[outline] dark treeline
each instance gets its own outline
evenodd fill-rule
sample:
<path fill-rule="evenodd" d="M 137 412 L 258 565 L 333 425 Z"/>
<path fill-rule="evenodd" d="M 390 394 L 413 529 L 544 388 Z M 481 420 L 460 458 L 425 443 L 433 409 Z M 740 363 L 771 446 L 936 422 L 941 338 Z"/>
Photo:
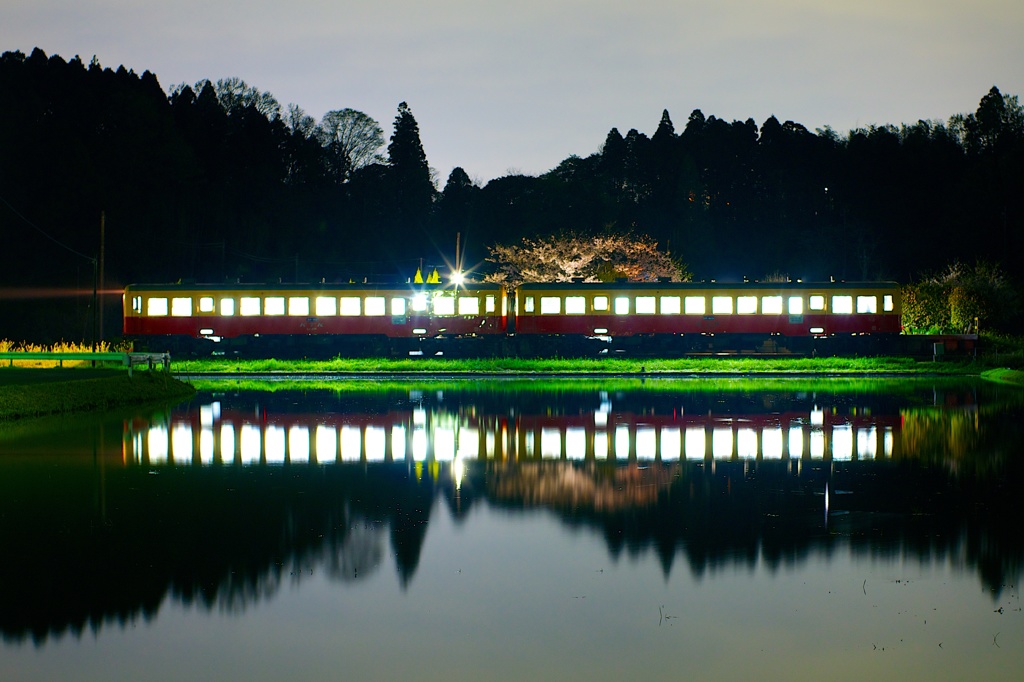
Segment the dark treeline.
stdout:
<path fill-rule="evenodd" d="M 952 115 L 949 121 L 873 126 L 841 135 L 828 128 L 814 132 L 793 121 L 726 121 L 694 110 L 679 131 L 666 110 L 654 133 L 610 131 L 596 154 L 570 157 L 541 177 L 511 175 L 477 186 L 460 167 L 435 185 L 411 108 L 399 104 L 386 150 L 379 125 L 351 109 L 328 113 L 319 124 L 293 104 L 284 111 L 272 96 L 235 79 L 162 89 L 155 75 L 48 55 L 37 48 L 31 55 L 9 51 L 0 58 L 0 223 L 6 246 L 0 250 L 0 287 L 91 287 L 104 215 L 104 281 L 111 288 L 133 281 L 336 281 L 410 277 L 422 259 L 429 266 L 452 262 L 458 233 L 470 264 L 482 262 L 492 244 L 569 231 L 582 235 L 629 231 L 650 235 L 701 279 L 761 278 L 771 273 L 808 278 L 907 280 L 955 261 L 1000 263 L 1017 281 L 1024 270 L 1024 113 L 1016 97 L 989 90 L 974 113 Z M 63 336 L 81 335 L 88 312 L 66 316 Z M 52 335 L 52 330 L 34 328 L 34 337 Z"/>

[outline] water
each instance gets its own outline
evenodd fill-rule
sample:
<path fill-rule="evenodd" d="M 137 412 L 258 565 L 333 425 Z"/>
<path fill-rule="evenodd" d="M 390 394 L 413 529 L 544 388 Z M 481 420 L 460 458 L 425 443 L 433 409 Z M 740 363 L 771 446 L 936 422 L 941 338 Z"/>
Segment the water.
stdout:
<path fill-rule="evenodd" d="M 967 381 L 673 381 L 275 385 L 267 392 L 221 385 L 184 405 L 140 413 L 6 425 L 0 431 L 0 633 L 0 680 L 350 679 L 729 679 L 1017 679 L 1024 666 L 1024 619 L 1019 588 L 1024 542 L 1020 527 L 1024 393 Z"/>

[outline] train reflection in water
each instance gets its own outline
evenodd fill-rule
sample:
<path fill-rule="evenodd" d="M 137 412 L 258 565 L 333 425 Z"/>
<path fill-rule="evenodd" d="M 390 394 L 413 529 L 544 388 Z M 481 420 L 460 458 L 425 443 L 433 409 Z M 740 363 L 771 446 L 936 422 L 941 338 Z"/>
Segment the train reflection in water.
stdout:
<path fill-rule="evenodd" d="M 292 411 L 287 406 L 269 405 L 259 397 L 232 396 L 230 408 L 222 408 L 222 401 L 209 395 L 198 408 L 145 423 L 131 423 L 126 434 L 125 462 L 144 465 L 282 465 L 351 463 L 555 460 L 637 462 L 647 461 L 816 460 L 854 461 L 898 457 L 902 454 L 901 431 L 904 419 L 899 412 L 879 414 L 873 407 L 853 404 L 833 404 L 809 398 L 805 406 L 788 405 L 781 411 L 715 414 L 706 404 L 694 408 L 664 400 L 654 407 L 625 400 L 621 404 L 607 392 L 595 392 L 596 405 L 554 412 L 549 408 L 534 414 L 513 403 L 486 413 L 477 406 L 446 405 L 443 391 L 430 395 L 430 402 L 415 390 L 407 395 L 402 408 L 363 412 Z"/>

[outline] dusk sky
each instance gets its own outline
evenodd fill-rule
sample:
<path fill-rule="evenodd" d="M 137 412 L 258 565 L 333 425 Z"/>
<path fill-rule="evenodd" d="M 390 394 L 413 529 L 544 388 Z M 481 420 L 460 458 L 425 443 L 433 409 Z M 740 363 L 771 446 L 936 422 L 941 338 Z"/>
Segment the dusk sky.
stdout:
<path fill-rule="evenodd" d="M 1005 94 L 1024 95 L 1024 2 L 1020 0 L 861 0 L 842 3 L 817 0 L 672 0 L 501 0 L 378 0 L 359 3 L 323 0 L 4 0 L 0 15 L 0 51 L 43 49 L 48 54 L 99 60 L 102 66 L 154 71 L 165 90 L 178 83 L 235 76 L 274 95 L 283 107 L 295 102 L 318 120 L 327 110 L 351 107 L 374 117 L 389 137 L 398 103 L 407 100 L 419 124 L 424 149 L 442 187 L 452 167 L 461 166 L 479 183 L 513 172 L 539 175 L 574 153 L 583 157 L 597 151 L 611 127 L 653 133 L 665 108 L 680 132 L 693 109 L 728 120 L 753 118 L 759 126 L 770 116 L 801 123 L 811 130 L 829 125 L 841 133 L 860 126 L 938 119 L 973 110 L 993 84 Z"/>

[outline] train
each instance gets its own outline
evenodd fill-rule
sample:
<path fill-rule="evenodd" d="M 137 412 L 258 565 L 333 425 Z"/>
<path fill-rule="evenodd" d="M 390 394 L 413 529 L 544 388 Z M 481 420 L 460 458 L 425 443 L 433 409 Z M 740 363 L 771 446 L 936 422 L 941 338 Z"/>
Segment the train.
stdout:
<path fill-rule="evenodd" d="M 124 289 L 123 334 L 140 350 L 157 350 L 193 356 L 312 357 L 359 356 L 581 356 L 607 354 L 666 356 L 712 354 L 877 354 L 907 351 L 907 342 L 902 342 L 900 286 L 894 282 L 580 282 L 527 282 L 511 288 L 499 283 L 453 282 L 430 284 L 321 283 L 317 284 L 131 284 Z"/>

